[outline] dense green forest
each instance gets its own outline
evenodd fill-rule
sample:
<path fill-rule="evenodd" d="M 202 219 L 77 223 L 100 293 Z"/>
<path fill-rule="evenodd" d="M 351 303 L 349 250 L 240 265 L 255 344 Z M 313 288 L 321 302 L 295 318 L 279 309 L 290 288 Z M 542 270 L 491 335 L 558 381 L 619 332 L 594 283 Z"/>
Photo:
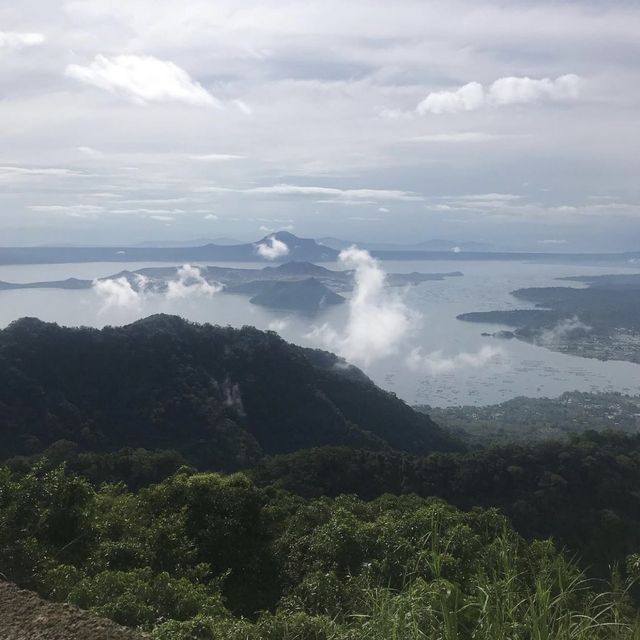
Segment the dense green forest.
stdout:
<path fill-rule="evenodd" d="M 261 485 L 273 483 L 308 498 L 347 493 L 370 499 L 385 493 L 414 493 L 421 496 L 437 496 L 465 510 L 477 507 L 499 507 L 511 520 L 516 530 L 529 539 L 552 537 L 562 546 L 580 557 L 583 564 L 599 575 L 605 574 L 612 563 L 619 562 L 640 547 L 640 438 L 614 434 L 600 434 L 593 432 L 566 443 L 553 441 L 532 446 L 507 445 L 460 455 L 409 456 L 398 452 L 389 453 L 360 451 L 344 448 L 320 449 L 276 457 L 263 462 L 252 471 L 253 478 Z"/>
<path fill-rule="evenodd" d="M 193 324 L 174 316 L 157 315 L 124 327 L 102 329 L 66 328 L 28 318 L 16 321 L 0 332 L 0 460 L 14 455 L 38 453 L 58 440 L 71 440 L 87 451 L 116 450 L 123 447 L 176 450 L 191 463 L 207 469 L 235 470 L 253 464 L 265 454 L 285 453 L 313 446 L 343 445 L 376 449 L 393 448 L 416 453 L 460 449 L 462 445 L 423 414 L 414 411 L 401 400 L 375 386 L 362 372 L 329 353 L 300 348 L 287 343 L 274 333 L 246 327 L 241 330 Z"/>
<path fill-rule="evenodd" d="M 163 640 L 419 640 L 640 639 L 638 616 L 640 565 L 640 435 L 592 430 L 556 441 L 471 448 L 331 354 L 291 346 L 272 333 L 191 324 L 174 317 L 158 316 L 122 328 L 66 329 L 31 319 L 19 320 L 0 334 L 0 575 L 51 600 L 71 602 Z"/>
<path fill-rule="evenodd" d="M 227 476 L 181 470 L 167 480 L 133 493 L 120 484 L 107 484 L 98 489 L 61 468 L 47 470 L 38 466 L 18 478 L 5 469 L 0 474 L 0 564 L 5 577 L 55 600 L 67 600 L 124 624 L 152 632 L 155 639 L 305 639 L 426 638 L 440 639 L 637 638 L 632 587 L 640 567 L 640 558 L 631 555 L 614 573 L 610 584 L 591 581 L 548 540 L 528 543 L 513 531 L 506 518 L 493 509 L 463 512 L 434 498 L 384 495 L 368 503 L 352 496 L 306 500 L 274 487 L 260 488 L 243 474 Z"/>

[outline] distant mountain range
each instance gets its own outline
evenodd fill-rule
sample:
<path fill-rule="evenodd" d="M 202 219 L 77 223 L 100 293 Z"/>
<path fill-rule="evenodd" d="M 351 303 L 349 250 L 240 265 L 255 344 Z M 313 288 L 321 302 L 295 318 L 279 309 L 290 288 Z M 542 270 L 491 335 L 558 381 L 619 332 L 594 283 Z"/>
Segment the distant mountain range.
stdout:
<path fill-rule="evenodd" d="M 200 246 L 160 246 L 72 247 L 0 247 L 0 264 L 38 264 L 53 263 L 161 261 L 166 262 L 207 262 L 226 261 L 249 262 L 286 262 L 290 261 L 331 262 L 337 259 L 338 251 L 322 245 L 311 239 L 300 238 L 290 233 L 281 231 L 264 237 L 254 243 L 230 244 L 207 244 Z M 286 245 L 286 250 L 271 260 L 258 253 L 260 245 L 270 245 L 274 238 Z"/>
<path fill-rule="evenodd" d="M 291 261 L 312 262 L 335 262 L 341 249 L 354 243 L 333 238 L 324 238 L 320 241 L 298 237 L 288 232 L 280 231 L 251 243 L 222 244 L 230 239 L 219 239 L 220 244 L 208 243 L 201 246 L 188 246 L 180 242 L 170 246 L 157 246 L 155 242 L 141 246 L 126 245 L 110 247 L 100 246 L 0 247 L 0 264 L 31 264 L 105 262 L 174 262 L 178 263 L 195 262 L 287 262 Z M 550 263 L 567 264 L 640 266 L 640 252 L 614 253 L 550 253 L 493 251 L 483 250 L 481 243 L 454 243 L 447 240 L 433 240 L 413 245 L 372 244 L 357 242 L 358 246 L 369 249 L 373 256 L 381 260 L 400 260 L 503 261 L 524 260 Z M 281 251 L 260 251 L 260 245 L 269 246 L 275 239 L 287 246 Z"/>
<path fill-rule="evenodd" d="M 480 251 L 491 251 L 495 249 L 494 245 L 490 243 L 478 242 L 459 242 L 443 239 L 434 239 L 416 243 L 403 244 L 395 243 L 356 241 L 345 240 L 333 237 L 324 237 L 317 240 L 319 243 L 337 250 L 341 250 L 354 245 L 372 251 L 467 251 L 471 252 Z"/>
<path fill-rule="evenodd" d="M 137 247 L 154 247 L 159 248 L 182 247 L 199 247 L 210 244 L 227 246 L 232 245 L 239 245 L 244 244 L 240 240 L 233 238 L 223 237 L 211 238 L 197 238 L 189 240 L 148 240 L 139 242 L 131 245 Z"/>

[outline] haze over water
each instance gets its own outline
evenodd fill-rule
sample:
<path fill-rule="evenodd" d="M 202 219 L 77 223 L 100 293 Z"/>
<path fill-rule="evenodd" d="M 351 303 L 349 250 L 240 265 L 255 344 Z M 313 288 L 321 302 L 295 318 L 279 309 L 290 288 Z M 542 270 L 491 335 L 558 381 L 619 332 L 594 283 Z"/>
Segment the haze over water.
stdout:
<path fill-rule="evenodd" d="M 465 276 L 429 282 L 400 291 L 406 304 L 419 315 L 416 325 L 394 354 L 360 366 L 376 383 L 409 402 L 443 406 L 462 404 L 493 404 L 519 395 L 554 397 L 566 391 L 619 391 L 631 394 L 640 394 L 640 365 L 616 361 L 603 362 L 559 353 L 515 340 L 500 340 L 480 335 L 500 330 L 501 326 L 461 322 L 454 318 L 464 312 L 527 307 L 508 293 L 514 289 L 533 286 L 568 286 L 553 280 L 558 277 L 622 272 L 614 268 L 494 262 L 430 262 L 385 262 L 381 264 L 387 272 L 406 273 L 416 271 L 425 273 L 446 272 L 459 269 Z M 325 323 L 339 331 L 346 323 L 349 305 L 337 307 L 315 319 L 269 310 L 250 304 L 247 297 L 224 294 L 175 300 L 156 297 L 146 298 L 138 308 L 102 310 L 103 303 L 93 291 L 49 290 L 0 291 L 0 325 L 5 326 L 19 317 L 32 316 L 70 326 L 84 325 L 100 327 L 109 324 L 124 324 L 154 313 L 173 313 L 195 321 L 234 326 L 252 325 L 262 329 L 275 329 L 287 340 L 301 345 L 323 347 L 308 335 L 311 328 Z M 92 263 L 82 264 L 0 266 L 0 281 L 19 282 L 104 277 L 126 269 L 133 270 L 161 264 Z M 441 356 L 453 358 L 460 353 L 476 353 L 484 345 L 502 348 L 503 354 L 479 366 L 462 365 L 441 373 L 427 374 L 411 370 L 405 363 L 407 352 L 419 346 L 424 353 L 441 352 Z M 220 266 L 263 267 L 265 263 L 255 264 L 224 263 Z M 334 270 L 344 265 L 323 265 Z"/>

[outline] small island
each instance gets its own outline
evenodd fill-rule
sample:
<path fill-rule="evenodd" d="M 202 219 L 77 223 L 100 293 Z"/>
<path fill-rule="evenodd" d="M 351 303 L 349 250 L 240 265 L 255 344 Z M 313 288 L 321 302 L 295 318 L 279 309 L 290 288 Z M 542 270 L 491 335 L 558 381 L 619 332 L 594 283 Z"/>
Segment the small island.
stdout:
<path fill-rule="evenodd" d="M 306 261 L 292 261 L 280 265 L 261 268 L 242 268 L 211 266 L 194 267 L 200 282 L 217 287 L 224 293 L 250 296 L 250 303 L 261 306 L 311 315 L 320 313 L 327 308 L 343 303 L 346 299 L 340 294 L 353 290 L 354 270 L 332 270 Z M 71 278 L 64 280 L 24 283 L 15 283 L 0 281 L 0 291 L 24 289 L 55 289 L 78 290 L 94 288 L 96 282 L 126 280 L 134 291 L 164 294 L 172 283 L 184 279 L 183 267 L 173 266 L 169 267 L 150 267 L 132 271 L 124 270 L 97 280 Z M 460 271 L 444 273 L 427 273 L 387 274 L 386 285 L 396 287 L 411 286 L 430 281 L 441 281 L 446 278 L 463 276 Z"/>

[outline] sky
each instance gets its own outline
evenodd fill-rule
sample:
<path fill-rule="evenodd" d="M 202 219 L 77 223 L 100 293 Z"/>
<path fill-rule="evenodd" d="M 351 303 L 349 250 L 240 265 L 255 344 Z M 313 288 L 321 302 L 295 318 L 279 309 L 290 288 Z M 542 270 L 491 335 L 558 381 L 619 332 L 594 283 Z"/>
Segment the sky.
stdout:
<path fill-rule="evenodd" d="M 125 244 L 145 240 L 231 237 L 249 241 L 281 228 L 306 237 L 332 236 L 350 240 L 409 243 L 438 238 L 489 243 L 497 248 L 554 251 L 638 250 L 640 238 L 640 1 L 562 1 L 410 0 L 230 1 L 224 0 L 23 0 L 0 3 L 0 246 L 56 243 Z"/>

